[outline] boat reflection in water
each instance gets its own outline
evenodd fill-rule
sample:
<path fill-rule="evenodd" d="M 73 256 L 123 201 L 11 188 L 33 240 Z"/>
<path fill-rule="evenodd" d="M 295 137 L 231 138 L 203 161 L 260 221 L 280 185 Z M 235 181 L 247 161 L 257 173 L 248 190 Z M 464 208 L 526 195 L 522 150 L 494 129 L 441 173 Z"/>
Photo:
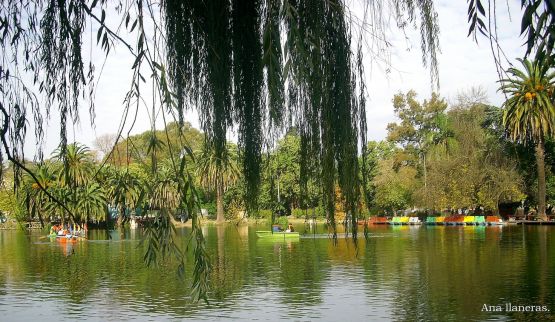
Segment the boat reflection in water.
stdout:
<path fill-rule="evenodd" d="M 73 319 L 113 320 L 114 315 L 120 320 L 261 320 L 344 320 L 347 312 L 351 321 L 388 320 L 546 320 L 553 319 L 549 312 L 482 312 L 484 304 L 540 305 L 555 311 L 555 261 L 555 226 L 447 226 L 371 225 L 366 240 L 360 228 L 356 245 L 339 224 L 337 240 L 331 239 L 326 226 L 322 224 L 315 233 L 302 234 L 297 238 L 274 240 L 257 236 L 256 231 L 268 229 L 266 225 L 253 225 L 239 229 L 234 225 L 205 226 L 206 250 L 211 258 L 209 303 L 192 303 L 190 297 L 194 259 L 188 253 L 183 281 L 176 276 L 177 264 L 170 259 L 157 267 L 147 268 L 144 263 L 145 245 L 140 243 L 143 234 L 139 228 L 133 233 L 112 231 L 109 239 L 104 231 L 89 231 L 89 240 L 84 242 L 49 242 L 36 235 L 18 231 L 0 231 L 0 311 L 12 321 L 28 321 L 37 316 L 69 316 Z M 190 229 L 178 228 L 176 232 L 177 242 L 182 249 L 190 245 Z"/>

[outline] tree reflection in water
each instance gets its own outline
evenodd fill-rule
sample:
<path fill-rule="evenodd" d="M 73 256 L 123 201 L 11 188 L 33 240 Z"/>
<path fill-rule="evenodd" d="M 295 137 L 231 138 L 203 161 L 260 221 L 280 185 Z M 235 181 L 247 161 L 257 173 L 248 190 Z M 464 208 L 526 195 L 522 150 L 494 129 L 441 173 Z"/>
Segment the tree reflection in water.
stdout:
<path fill-rule="evenodd" d="M 188 257 L 185 278 L 179 281 L 175 273 L 175 263 L 171 261 L 154 268 L 146 268 L 142 260 L 144 252 L 140 243 L 141 231 L 113 232 L 112 239 L 107 240 L 103 231 L 90 231 L 90 240 L 85 242 L 63 243 L 45 241 L 40 235 L 14 231 L 0 231 L 0 301 L 8 311 L 20 304 L 33 305 L 43 313 L 75 311 L 73 316 L 87 317 L 88 312 L 97 312 L 98 319 L 122 313 L 121 317 L 180 318 L 207 319 L 217 317 L 230 319 L 288 317 L 302 319 L 341 318 L 340 311 L 348 311 L 353 320 L 366 320 L 371 318 L 440 320 L 483 319 L 496 317 L 481 310 L 483 304 L 502 305 L 507 301 L 515 305 L 544 305 L 555 310 L 555 262 L 551 260 L 555 254 L 554 227 L 425 227 L 416 228 L 380 226 L 372 227 L 367 241 L 360 239 L 356 248 L 350 238 L 338 238 L 336 246 L 328 238 L 315 238 L 311 233 L 298 241 L 274 242 L 256 238 L 255 231 L 265 227 L 223 225 L 205 227 L 207 246 L 213 265 L 210 281 L 212 288 L 209 304 L 192 303 L 188 297 L 191 280 L 192 258 Z M 514 313 L 500 312 L 498 316 L 519 319 L 543 319 L 549 317 L 544 313 Z M 178 231 L 184 247 L 188 236 L 187 228 Z M 321 227 L 317 235 L 326 236 L 325 227 Z M 18 312 L 24 320 L 25 312 Z"/>

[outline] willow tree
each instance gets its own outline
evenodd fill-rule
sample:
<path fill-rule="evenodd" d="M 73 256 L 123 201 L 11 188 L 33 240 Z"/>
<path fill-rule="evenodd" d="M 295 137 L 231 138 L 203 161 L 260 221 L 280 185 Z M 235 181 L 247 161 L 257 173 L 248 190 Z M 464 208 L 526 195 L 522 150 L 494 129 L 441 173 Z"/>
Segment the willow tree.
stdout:
<path fill-rule="evenodd" d="M 543 0 L 520 0 L 521 10 L 520 36 L 524 38 L 526 47 L 524 56 L 527 57 L 534 53 L 542 53 L 555 59 L 555 53 L 554 49 L 555 41 L 555 2 Z M 488 39 L 500 80 L 506 76 L 504 65 L 510 62 L 504 52 L 499 40 L 504 39 L 498 35 L 499 27 L 497 12 L 509 10 L 509 2 L 503 3 L 506 8 L 498 8 L 499 3 L 495 0 L 467 0 L 468 4 L 467 16 L 468 14 L 469 31 L 468 35 L 478 41 L 477 35 L 481 34 Z"/>
<path fill-rule="evenodd" d="M 271 1 L 223 1 L 197 1 L 163 1 L 167 39 L 167 62 L 173 91 L 177 94 L 179 116 L 188 105 L 198 107 L 209 145 L 213 146 L 216 158 L 220 159 L 224 153 L 227 131 L 232 127 L 239 128 L 239 143 L 249 211 L 255 210 L 260 177 L 261 151 L 266 140 L 279 136 L 287 119 L 299 129 L 303 151 L 301 159 L 302 169 L 317 169 L 312 175 L 322 178 L 322 191 L 330 222 L 334 225 L 334 187 L 336 179 L 346 200 L 345 208 L 355 219 L 359 197 L 359 184 L 357 156 L 358 142 L 365 142 L 366 128 L 364 81 L 362 61 L 362 38 L 353 44 L 354 23 L 349 18 L 351 14 L 343 1 Z M 391 11 L 401 26 L 406 21 L 414 22 L 416 15 L 420 14 L 424 62 L 431 61 L 433 70 L 436 66 L 437 35 L 438 31 L 432 1 L 394 1 Z M 384 24 L 380 17 L 382 4 L 362 4 L 367 14 L 377 21 L 362 21 L 361 30 L 367 27 L 366 23 Z M 315 163 L 316 167 L 308 167 L 308 163 Z M 307 179 L 304 172 L 301 177 Z"/>
<path fill-rule="evenodd" d="M 388 49 L 392 22 L 401 29 L 420 26 L 423 63 L 430 64 L 433 78 L 437 77 L 438 25 L 432 0 L 360 1 L 362 17 L 354 15 L 342 0 L 196 0 L 134 1 L 117 3 L 116 10 L 106 11 L 111 3 L 105 0 L 30 1 L 30 0 L 5 1 L 0 8 L 0 45 L 2 49 L 0 64 L 1 159 L 5 157 L 17 165 L 16 171 L 29 171 L 24 162 L 23 149 L 28 120 L 33 117 L 39 146 L 44 137 L 44 125 L 48 118 L 59 116 L 61 152 L 65 155 L 68 125 L 78 123 L 83 97 L 88 98 L 90 116 L 94 121 L 94 90 L 98 73 L 83 46 L 83 40 L 95 37 L 99 47 L 109 57 L 115 46 L 121 46 L 133 56 L 131 86 L 125 97 L 124 120 L 132 108 L 141 104 L 147 75 L 152 75 L 153 109 L 166 109 L 182 126 L 187 108 L 197 108 L 208 145 L 212 145 L 218 157 L 224 152 L 227 130 L 237 128 L 249 211 L 255 211 L 260 175 L 261 154 L 265 145 L 281 134 L 286 123 L 294 123 L 301 134 L 303 181 L 310 175 L 322 178 L 322 190 L 330 221 L 334 224 L 334 187 L 337 180 L 345 200 L 345 208 L 355 220 L 359 195 L 357 151 L 366 140 L 365 85 L 362 51 L 381 52 Z M 184 141 L 179 146 L 167 147 L 181 156 L 172 165 L 180 195 L 192 214 L 195 245 L 195 294 L 206 296 L 207 262 L 203 236 L 197 220 L 198 198 L 185 166 Z M 111 27 L 109 21 L 120 18 L 119 27 Z M 123 125 L 115 137 L 122 137 Z"/>
<path fill-rule="evenodd" d="M 512 140 L 524 143 L 533 142 L 536 146 L 536 157 L 538 181 L 538 215 L 542 220 L 546 220 L 546 192 L 545 169 L 545 139 L 555 134 L 555 107 L 554 103 L 555 79 L 555 73 L 550 59 L 541 55 L 534 61 L 518 59 L 525 69 L 509 68 L 507 73 L 512 77 L 500 80 L 502 84 L 500 88 L 508 97 L 503 104 L 503 124 L 508 134 Z"/>

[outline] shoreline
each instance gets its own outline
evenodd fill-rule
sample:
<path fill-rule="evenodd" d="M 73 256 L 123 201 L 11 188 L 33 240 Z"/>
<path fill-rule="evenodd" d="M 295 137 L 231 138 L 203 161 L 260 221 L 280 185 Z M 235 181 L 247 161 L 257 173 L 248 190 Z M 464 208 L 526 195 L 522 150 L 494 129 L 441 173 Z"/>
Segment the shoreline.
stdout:
<path fill-rule="evenodd" d="M 217 223 L 215 219 L 201 219 L 201 226 L 209 225 L 207 226 L 224 225 L 228 225 L 232 224 L 237 225 L 246 225 L 256 223 L 264 223 L 268 221 L 268 219 L 262 218 L 256 219 L 252 218 L 252 219 L 247 218 L 240 220 L 227 220 L 221 223 Z M 180 221 L 172 221 L 176 228 L 188 227 L 192 227 L 192 221 L 188 221 L 182 224 Z M 288 222 L 292 223 L 294 225 L 305 224 L 306 220 L 303 218 L 288 218 Z M 326 219 L 316 219 L 316 224 L 321 224 L 326 223 Z"/>
<path fill-rule="evenodd" d="M 248 218 L 240 220 L 227 220 L 221 223 L 216 223 L 216 219 L 209 219 L 201 218 L 201 226 L 229 225 L 243 225 L 256 224 L 267 223 L 268 219 L 263 218 L 255 219 L 254 218 L 250 219 Z M 38 228 L 34 229 L 27 229 L 23 228 L 20 224 L 14 223 L 10 223 L 8 224 L 0 224 L 0 230 L 14 230 L 18 229 L 29 230 L 42 230 Z M 192 221 L 190 220 L 184 223 L 176 220 L 172 220 L 172 222 L 176 228 L 192 227 Z M 292 223 L 294 225 L 305 225 L 306 220 L 302 218 L 288 218 L 288 222 Z M 316 224 L 322 224 L 326 223 L 326 219 L 316 219 Z M 128 228 L 129 224 L 127 223 L 123 226 Z"/>

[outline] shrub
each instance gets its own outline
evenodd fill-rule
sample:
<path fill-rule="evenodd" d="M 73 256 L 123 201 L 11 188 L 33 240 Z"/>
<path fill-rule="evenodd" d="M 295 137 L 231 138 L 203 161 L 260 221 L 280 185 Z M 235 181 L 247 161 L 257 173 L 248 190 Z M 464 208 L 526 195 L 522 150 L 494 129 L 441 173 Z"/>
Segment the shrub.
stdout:
<path fill-rule="evenodd" d="M 216 217 L 216 206 L 215 202 L 210 202 L 208 203 L 202 203 L 201 205 L 201 209 L 206 209 L 208 213 L 208 219 L 215 219 Z"/>
<path fill-rule="evenodd" d="M 262 209 L 260 210 L 259 210 L 257 215 L 256 216 L 257 219 L 264 219 L 269 220 L 271 219 L 272 211 L 273 210 L 266 209 Z"/>
<path fill-rule="evenodd" d="M 288 218 L 284 216 L 279 217 L 275 218 L 274 223 L 275 224 L 281 225 L 282 227 L 286 227 L 288 223 Z"/>
<path fill-rule="evenodd" d="M 304 209 L 294 208 L 296 209 L 292 209 L 291 214 L 294 218 L 303 218 L 307 215 L 310 216 L 310 212 L 306 211 L 306 214 Z"/>
<path fill-rule="evenodd" d="M 305 209 L 307 210 L 297 208 L 293 209 L 291 213 L 294 218 L 302 218 L 300 219 L 306 218 L 307 215 L 309 219 L 310 218 L 314 217 L 313 216 L 320 219 L 325 218 L 325 210 L 321 207 L 317 207 L 315 208 L 311 208 Z"/>

